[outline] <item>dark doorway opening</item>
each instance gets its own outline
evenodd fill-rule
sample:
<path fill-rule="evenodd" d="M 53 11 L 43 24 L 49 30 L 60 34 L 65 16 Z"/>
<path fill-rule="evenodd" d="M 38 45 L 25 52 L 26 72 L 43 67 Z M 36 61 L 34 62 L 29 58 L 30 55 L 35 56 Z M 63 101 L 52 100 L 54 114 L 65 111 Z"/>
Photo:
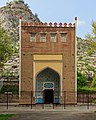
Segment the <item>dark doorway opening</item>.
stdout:
<path fill-rule="evenodd" d="M 54 102 L 54 93 L 53 89 L 45 89 L 44 92 L 44 102 L 45 104 L 49 104 Z"/>

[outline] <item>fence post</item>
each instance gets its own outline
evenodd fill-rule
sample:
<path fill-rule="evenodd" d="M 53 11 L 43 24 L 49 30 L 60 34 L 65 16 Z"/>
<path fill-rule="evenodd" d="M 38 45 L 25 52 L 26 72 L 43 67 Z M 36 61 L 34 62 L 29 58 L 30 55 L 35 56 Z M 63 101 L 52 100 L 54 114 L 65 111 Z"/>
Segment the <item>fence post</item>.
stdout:
<path fill-rule="evenodd" d="M 82 103 L 82 91 L 80 94 L 80 103 Z"/>
<path fill-rule="evenodd" d="M 64 109 L 66 109 L 66 91 L 64 91 L 63 95 L 64 93 Z"/>
<path fill-rule="evenodd" d="M 54 101 L 53 103 L 53 110 L 54 108 Z"/>
<path fill-rule="evenodd" d="M 6 96 L 7 94 L 7 110 L 8 108 L 8 90 Z"/>
<path fill-rule="evenodd" d="M 89 99 L 89 91 L 87 94 L 87 109 L 89 109 L 90 102 Z"/>
<path fill-rule="evenodd" d="M 32 90 L 31 92 L 31 110 L 32 108 L 32 97 L 33 99 Z"/>
<path fill-rule="evenodd" d="M 85 98 L 84 94 L 85 95 L 83 91 L 83 105 L 84 103 L 84 96 Z"/>
<path fill-rule="evenodd" d="M 42 91 L 42 99 L 43 97 L 42 102 L 42 109 L 44 109 L 44 91 Z"/>
<path fill-rule="evenodd" d="M 44 101 L 42 104 L 42 109 L 44 109 Z"/>
<path fill-rule="evenodd" d="M 54 96 L 53 98 L 53 110 L 54 108 Z M 53 97 L 54 95 L 54 90 L 53 92 Z"/>
<path fill-rule="evenodd" d="M 0 102 L 1 104 L 1 99 L 2 99 L 1 95 L 1 91 L 0 94 Z"/>

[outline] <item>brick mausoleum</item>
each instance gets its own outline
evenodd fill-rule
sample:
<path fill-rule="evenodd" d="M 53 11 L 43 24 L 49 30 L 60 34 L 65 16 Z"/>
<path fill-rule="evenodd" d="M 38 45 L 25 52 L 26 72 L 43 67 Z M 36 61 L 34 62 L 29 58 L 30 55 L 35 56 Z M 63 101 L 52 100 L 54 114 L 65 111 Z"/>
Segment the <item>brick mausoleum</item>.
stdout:
<path fill-rule="evenodd" d="M 21 40 L 20 47 L 20 104 L 30 104 L 30 101 L 35 104 L 36 103 L 46 103 L 44 104 L 53 103 L 60 103 L 60 104 L 64 103 L 64 101 L 65 97 L 66 99 L 66 103 L 76 103 L 77 97 L 76 90 L 77 92 L 76 71 L 76 58 L 75 60 L 76 54 L 76 39 L 75 41 L 76 35 L 76 24 L 77 18 L 75 18 L 75 23 L 68 23 L 70 24 L 64 23 L 58 23 L 60 24 L 54 23 L 54 24 L 50 22 L 49 24 L 40 22 L 41 23 L 31 22 L 27 22 L 20 19 L 20 42 Z M 66 98 L 65 95 L 65 93 L 66 94 Z"/>

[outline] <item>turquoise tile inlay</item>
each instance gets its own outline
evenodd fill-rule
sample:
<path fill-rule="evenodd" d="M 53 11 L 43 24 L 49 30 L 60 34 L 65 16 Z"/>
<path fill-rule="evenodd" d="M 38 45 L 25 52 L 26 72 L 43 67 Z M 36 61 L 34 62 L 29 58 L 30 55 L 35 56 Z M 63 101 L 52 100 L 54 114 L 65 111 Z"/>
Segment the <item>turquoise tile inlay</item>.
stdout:
<path fill-rule="evenodd" d="M 43 103 L 43 99 L 41 98 L 37 98 L 37 103 Z"/>
<path fill-rule="evenodd" d="M 43 101 L 43 96 L 44 98 L 43 93 L 44 89 L 49 89 L 47 88 L 52 89 L 50 88 L 54 89 L 54 102 L 59 103 L 60 102 L 59 97 L 60 99 L 60 77 L 58 73 L 50 68 L 47 68 L 43 70 L 37 75 L 36 80 L 36 98 L 39 98 L 37 99 L 37 103 L 42 103 Z M 42 98 L 40 98 L 38 97 L 42 96 Z"/>

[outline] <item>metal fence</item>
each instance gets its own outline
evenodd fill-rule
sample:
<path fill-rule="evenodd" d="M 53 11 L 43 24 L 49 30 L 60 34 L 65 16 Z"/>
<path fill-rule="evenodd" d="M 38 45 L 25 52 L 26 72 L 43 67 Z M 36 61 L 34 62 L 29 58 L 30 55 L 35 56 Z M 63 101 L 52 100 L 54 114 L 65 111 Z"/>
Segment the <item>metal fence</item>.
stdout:
<path fill-rule="evenodd" d="M 39 107 L 43 109 L 47 108 L 52 109 L 61 108 L 65 109 L 70 106 L 74 107 L 79 106 L 85 106 L 88 110 L 91 106 L 95 106 L 96 104 L 96 93 L 94 92 L 77 92 L 79 93 L 68 91 L 59 91 L 62 96 L 64 97 L 60 98 L 61 97 L 57 96 L 56 101 L 55 98 L 53 98 L 54 100 L 49 103 L 45 103 L 44 92 L 40 91 L 23 91 L 21 92 L 22 96 L 20 99 L 19 94 L 16 93 L 16 94 L 12 92 L 7 91 L 3 93 L 0 93 L 0 106 L 6 106 L 6 109 L 10 109 L 10 106 L 16 106 L 20 107 L 21 106 L 26 106 L 31 108 L 29 109 L 35 109 L 33 108 Z M 41 102 L 39 101 L 38 103 L 38 96 L 35 95 L 38 93 L 42 93 L 42 98 Z M 76 95 L 77 95 L 76 99 L 74 100 L 73 96 Z M 53 94 L 55 97 L 56 92 L 54 92 Z M 56 102 L 57 99 L 58 102 Z"/>
<path fill-rule="evenodd" d="M 51 91 L 53 90 L 45 91 L 22 91 L 20 92 L 21 96 L 20 98 L 19 93 L 19 82 L 18 77 L 0 77 L 1 84 L 0 93 L 0 106 L 4 106 L 6 109 L 10 109 L 12 107 L 10 106 L 20 107 L 25 106 L 31 108 L 29 109 L 34 109 L 40 107 L 42 109 L 48 108 L 49 106 L 49 109 L 54 109 L 58 108 L 67 109 L 69 106 L 76 107 L 80 106 L 79 107 L 83 106 L 87 108 L 88 109 L 90 108 L 91 110 L 91 106 L 95 106 L 96 104 L 96 92 L 81 92 L 65 91 L 55 91 L 58 89 Z M 48 95 L 46 98 L 46 94 Z M 51 92 L 51 94 L 48 93 Z M 51 100 L 49 99 L 52 98 Z M 48 97 L 49 96 L 51 97 Z"/>

